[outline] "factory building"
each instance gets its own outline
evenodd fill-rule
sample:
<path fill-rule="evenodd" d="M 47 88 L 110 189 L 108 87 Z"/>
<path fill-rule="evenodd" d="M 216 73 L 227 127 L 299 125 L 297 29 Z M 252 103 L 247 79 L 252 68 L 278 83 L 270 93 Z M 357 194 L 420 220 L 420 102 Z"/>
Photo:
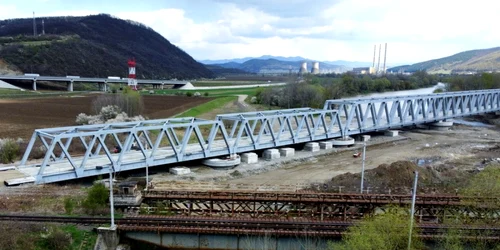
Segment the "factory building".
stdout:
<path fill-rule="evenodd" d="M 362 74 L 360 75 L 369 74 L 376 74 L 376 70 L 375 67 L 356 67 L 358 68 L 353 68 L 352 72 L 355 74 Z"/>

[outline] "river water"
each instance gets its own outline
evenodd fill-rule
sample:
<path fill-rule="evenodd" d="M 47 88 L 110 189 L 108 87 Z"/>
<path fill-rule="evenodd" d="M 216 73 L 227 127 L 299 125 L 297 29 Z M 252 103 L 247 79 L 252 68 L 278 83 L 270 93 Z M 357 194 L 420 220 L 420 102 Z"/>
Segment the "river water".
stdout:
<path fill-rule="evenodd" d="M 373 93 L 365 95 L 360 95 L 355 97 L 359 98 L 370 97 L 370 98 L 387 97 L 404 96 L 411 95 L 415 95 L 432 94 L 436 89 L 440 88 L 444 88 L 445 84 L 443 83 L 438 83 L 438 84 L 432 87 L 418 89 L 412 90 L 395 91 L 379 93 Z"/>

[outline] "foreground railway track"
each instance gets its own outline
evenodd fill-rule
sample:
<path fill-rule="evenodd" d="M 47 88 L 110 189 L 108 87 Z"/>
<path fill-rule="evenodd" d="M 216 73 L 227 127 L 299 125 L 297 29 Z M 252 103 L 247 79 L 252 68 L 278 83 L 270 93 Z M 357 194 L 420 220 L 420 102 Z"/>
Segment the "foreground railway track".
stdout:
<path fill-rule="evenodd" d="M 262 235 L 285 236 L 330 237 L 340 237 L 344 234 L 348 227 L 354 225 L 356 222 L 350 222 L 331 220 L 323 221 L 304 219 L 289 220 L 281 219 L 234 218 L 204 217 L 168 216 L 134 216 L 125 218 L 116 219 L 118 230 L 122 232 L 135 231 L 165 233 L 229 234 L 230 235 Z M 464 237 L 477 237 L 477 235 L 488 235 L 481 237 L 488 240 L 500 240 L 500 228 L 489 226 L 475 226 L 461 225 L 455 226 L 436 224 L 417 224 L 421 238 L 440 238 L 450 228 L 455 228 L 464 233 Z M 102 225 L 109 224 L 110 219 L 105 217 L 74 217 L 52 216 L 10 215 L 0 215 L 0 221 L 35 222 Z"/>

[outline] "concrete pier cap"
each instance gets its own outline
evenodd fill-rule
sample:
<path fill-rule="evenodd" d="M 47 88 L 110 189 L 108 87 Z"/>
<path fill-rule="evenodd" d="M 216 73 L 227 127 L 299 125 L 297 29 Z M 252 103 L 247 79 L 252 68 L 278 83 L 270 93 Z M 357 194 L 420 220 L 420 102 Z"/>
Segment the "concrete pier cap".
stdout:
<path fill-rule="evenodd" d="M 328 141 L 322 141 L 324 142 L 319 142 L 319 145 L 320 149 L 331 149 L 333 146 L 332 142 Z"/>
<path fill-rule="evenodd" d="M 253 164 L 258 163 L 258 155 L 255 153 L 252 152 L 248 153 L 243 153 L 241 156 L 241 161 L 244 163 L 249 164 Z"/>
<path fill-rule="evenodd" d="M 387 136 L 391 137 L 395 137 L 399 136 L 399 131 L 397 130 L 388 130 L 384 132 L 384 135 Z"/>
<path fill-rule="evenodd" d="M 342 137 L 344 138 L 340 138 L 331 140 L 332 145 L 336 147 L 341 147 L 354 145 L 355 143 L 355 142 L 354 138 L 348 137 Z"/>
<path fill-rule="evenodd" d="M 429 124 L 431 125 L 429 126 L 438 127 L 452 127 L 453 125 L 453 120 L 447 119 L 448 120 L 444 120 Z"/>
<path fill-rule="evenodd" d="M 279 148 L 280 156 L 283 157 L 289 157 L 294 156 L 295 152 L 295 149 L 293 148 L 281 148 L 280 150 Z"/>
<path fill-rule="evenodd" d="M 304 149 L 306 151 L 312 152 L 316 152 L 320 150 L 319 143 L 315 142 L 309 142 L 305 144 Z"/>
<path fill-rule="evenodd" d="M 279 159 L 280 157 L 280 153 L 278 149 L 266 149 L 263 154 L 263 158 L 266 160 L 270 160 Z"/>

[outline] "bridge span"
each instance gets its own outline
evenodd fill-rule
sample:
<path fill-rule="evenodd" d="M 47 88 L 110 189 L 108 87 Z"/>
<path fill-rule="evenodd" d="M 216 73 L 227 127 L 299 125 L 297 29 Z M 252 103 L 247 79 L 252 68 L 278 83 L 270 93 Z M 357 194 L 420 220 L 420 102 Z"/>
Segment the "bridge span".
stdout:
<path fill-rule="evenodd" d="M 0 75 L 0 80 L 7 80 L 28 81 L 32 81 L 32 90 L 37 90 L 37 81 L 66 82 L 68 91 L 73 91 L 74 83 L 97 83 L 102 91 L 107 91 L 107 83 L 119 83 L 128 84 L 128 78 L 110 78 L 97 78 L 74 76 L 39 76 L 34 74 L 32 75 Z M 185 86 L 189 81 L 167 80 L 139 79 L 137 79 L 137 84 L 151 84 L 155 86 L 163 88 L 164 85 Z"/>
<path fill-rule="evenodd" d="M 205 120 L 191 117 L 119 123 L 38 129 L 34 131 L 20 164 L 17 169 L 26 175 L 26 178 L 6 181 L 7 185 L 25 182 L 48 183 L 106 174 L 111 171 L 115 172 L 131 170 L 201 159 L 220 157 L 259 150 L 309 142 L 346 138 L 351 135 L 439 122 L 454 118 L 499 111 L 500 107 L 500 89 L 377 98 L 343 99 L 326 101 L 323 109 L 302 108 L 217 115 L 215 120 Z M 29 160 L 35 152 L 45 152 L 43 159 L 35 163 Z M 120 149 L 114 151 L 115 146 Z"/>

